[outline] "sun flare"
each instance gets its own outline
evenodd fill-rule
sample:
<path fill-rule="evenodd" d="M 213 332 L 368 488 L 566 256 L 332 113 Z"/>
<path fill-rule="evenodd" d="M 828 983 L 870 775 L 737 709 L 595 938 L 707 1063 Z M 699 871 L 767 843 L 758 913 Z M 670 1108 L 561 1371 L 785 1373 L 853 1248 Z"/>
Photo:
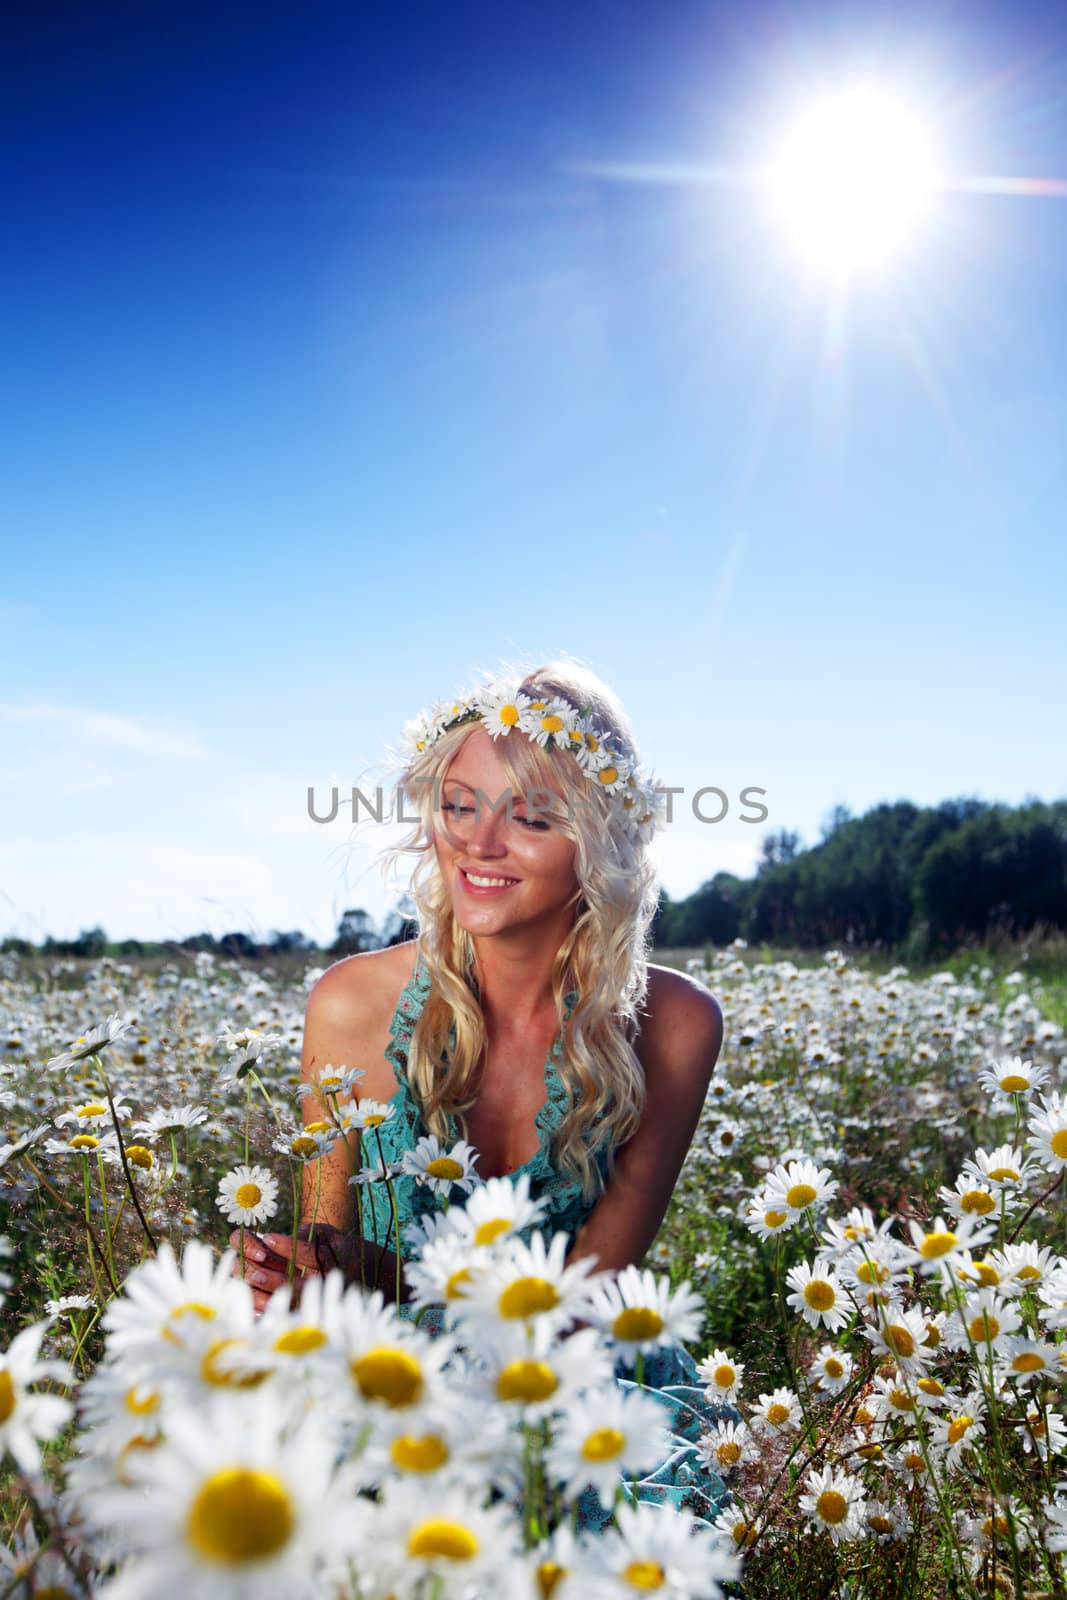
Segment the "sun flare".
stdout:
<path fill-rule="evenodd" d="M 858 84 L 816 101 L 801 111 L 784 136 L 772 168 L 770 187 L 775 216 L 799 254 L 815 268 L 842 275 L 864 267 L 883 268 L 895 261 L 928 214 L 938 179 L 931 131 L 914 109 L 874 85 Z"/>

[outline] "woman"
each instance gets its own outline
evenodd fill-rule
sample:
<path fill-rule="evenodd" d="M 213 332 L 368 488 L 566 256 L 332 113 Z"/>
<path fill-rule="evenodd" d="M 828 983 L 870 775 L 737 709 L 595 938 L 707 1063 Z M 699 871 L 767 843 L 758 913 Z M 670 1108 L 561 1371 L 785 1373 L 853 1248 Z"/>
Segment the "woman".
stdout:
<path fill-rule="evenodd" d="M 722 1041 L 722 1010 L 702 983 L 646 960 L 658 889 L 648 847 L 663 800 L 639 767 L 625 712 L 609 689 L 586 668 L 555 661 L 516 680 L 497 680 L 411 724 L 398 792 L 419 814 L 414 833 L 393 854 L 415 851 L 419 858 L 411 883 L 421 932 L 416 941 L 338 961 L 317 983 L 308 1002 L 303 1044 L 304 1122 L 323 1118 L 314 1083 L 327 1065 L 361 1069 L 358 1100 L 390 1103 L 390 1119 L 363 1134 L 360 1158 L 366 1166 L 394 1160 L 429 1132 L 449 1146 L 460 1136 L 477 1151 L 477 1177 L 528 1174 L 531 1197 L 548 1202 L 539 1230 L 565 1230 L 573 1239 L 569 1260 L 594 1255 L 600 1270 L 641 1262 L 656 1236 L 696 1126 Z M 400 1260 L 382 1185 L 351 1185 L 359 1137 L 353 1132 L 305 1174 L 303 1239 L 296 1245 L 298 1275 L 322 1272 L 339 1261 L 350 1281 L 364 1275 L 392 1297 L 411 1248 L 404 1229 L 439 1204 L 431 1189 L 404 1179 L 393 1186 L 400 1202 Z M 290 1292 L 290 1239 L 267 1234 L 272 1256 L 247 1239 L 245 1272 L 259 1310 L 277 1291 Z M 699 1385 L 691 1357 L 665 1351 L 646 1373 L 650 1383 Z"/>

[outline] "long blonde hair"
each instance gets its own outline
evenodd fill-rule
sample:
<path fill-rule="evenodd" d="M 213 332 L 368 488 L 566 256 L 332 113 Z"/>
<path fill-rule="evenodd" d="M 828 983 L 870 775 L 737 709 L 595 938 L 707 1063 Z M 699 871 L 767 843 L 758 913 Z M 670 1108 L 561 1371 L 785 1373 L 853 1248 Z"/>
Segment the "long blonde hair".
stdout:
<path fill-rule="evenodd" d="M 552 963 L 552 986 L 564 1041 L 558 1070 L 570 1104 L 555 1135 L 553 1158 L 587 1199 L 595 1197 L 604 1181 L 595 1156 L 602 1147 L 610 1177 L 616 1152 L 637 1130 L 647 1100 L 644 1072 L 634 1047 L 638 1010 L 646 997 L 650 928 L 659 898 L 656 875 L 645 843 L 630 839 L 602 792 L 584 776 L 570 751 L 546 749 L 516 732 L 495 743 L 515 795 L 557 783 L 576 788 L 591 802 L 550 813 L 554 825 L 575 840 L 574 923 Z M 401 769 L 394 792 L 419 812 L 412 834 L 385 854 L 390 865 L 411 852 L 418 857 L 410 882 L 419 928 L 418 945 L 432 990 L 412 1032 L 408 1055 L 408 1081 L 428 1130 L 445 1140 L 448 1115 L 454 1115 L 466 1138 L 466 1112 L 475 1104 L 474 1073 L 488 1043 L 484 1015 L 472 986 L 474 950 L 470 935 L 456 924 L 434 849 L 433 801 L 451 763 L 480 721 L 450 729 Z M 519 688 L 534 700 L 559 695 L 577 708 L 585 708 L 610 745 L 634 761 L 639 759 L 626 713 L 614 693 L 585 665 L 558 659 L 525 672 Z M 577 990 L 575 1007 L 567 1020 L 563 997 Z"/>

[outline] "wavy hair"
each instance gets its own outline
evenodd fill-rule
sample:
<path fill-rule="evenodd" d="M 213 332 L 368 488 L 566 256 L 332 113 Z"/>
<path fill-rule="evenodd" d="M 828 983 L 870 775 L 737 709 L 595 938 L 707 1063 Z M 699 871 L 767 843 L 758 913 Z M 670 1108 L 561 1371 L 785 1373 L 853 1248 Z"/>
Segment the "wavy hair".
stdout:
<path fill-rule="evenodd" d="M 569 750 L 544 748 L 518 732 L 494 741 L 515 795 L 556 783 L 589 803 L 538 812 L 575 841 L 573 922 L 553 961 L 551 981 L 563 1038 L 559 1074 L 570 1102 L 554 1138 L 551 1159 L 591 1199 L 605 1182 L 595 1156 L 603 1149 L 608 1177 L 614 1169 L 615 1153 L 637 1130 L 647 1100 L 644 1072 L 634 1047 L 638 1009 L 646 996 L 651 924 L 657 907 L 658 884 L 646 841 L 629 838 L 605 792 L 588 779 Z M 428 1130 L 444 1141 L 450 1114 L 466 1138 L 466 1112 L 476 1103 L 475 1075 L 488 1041 L 473 971 L 474 947 L 470 935 L 456 924 L 434 848 L 433 802 L 452 762 L 481 720 L 451 729 L 402 766 L 392 800 L 405 799 L 419 814 L 411 834 L 385 853 L 385 867 L 412 853 L 417 857 L 409 888 L 417 910 L 418 946 L 431 981 L 430 995 L 414 1026 L 408 1054 L 408 1082 Z M 639 759 L 628 718 L 618 698 L 598 676 L 577 661 L 558 659 L 532 669 L 503 668 L 500 677 L 521 678 L 520 691 L 535 700 L 557 695 L 587 714 L 609 744 L 634 762 Z M 568 1020 L 564 1014 L 564 996 L 575 989 L 578 997 Z"/>

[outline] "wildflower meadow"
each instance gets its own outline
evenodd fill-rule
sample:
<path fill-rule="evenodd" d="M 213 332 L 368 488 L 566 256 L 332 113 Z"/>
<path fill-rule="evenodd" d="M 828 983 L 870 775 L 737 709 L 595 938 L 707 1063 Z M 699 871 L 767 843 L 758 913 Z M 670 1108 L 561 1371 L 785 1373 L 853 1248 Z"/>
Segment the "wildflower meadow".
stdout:
<path fill-rule="evenodd" d="M 300 1082 L 303 1009 L 322 968 L 252 972 L 204 953 L 156 972 L 122 961 L 28 963 L 0 956 L 0 1271 L 0 1597 L 349 1596 L 356 1600 L 632 1597 L 1067 1597 L 1067 1420 L 1067 1038 L 1022 971 L 1001 982 L 982 964 L 917 980 L 902 965 L 876 976 L 832 950 L 814 968 L 757 956 L 739 942 L 688 964 L 719 998 L 727 1024 L 722 1055 L 669 1211 L 647 1262 L 614 1274 L 566 1257 L 568 1239 L 536 1231 L 541 1207 L 522 1180 L 478 1178 L 476 1150 L 424 1139 L 393 1166 L 376 1160 L 374 1132 L 393 1108 L 360 1096 L 360 1072 L 341 1061 Z M 233 1227 L 289 1231 L 325 1150 L 358 1131 L 352 1181 L 381 1186 L 386 1217 L 397 1185 L 426 1185 L 438 1207 L 419 1227 L 405 1315 L 373 1282 L 311 1277 L 296 1304 L 278 1293 L 259 1317 L 226 1243 Z M 704 1387 L 710 1421 L 691 1450 L 691 1474 L 725 1486 L 710 1517 L 693 1501 L 654 1503 L 636 1490 L 671 1447 L 663 1408 L 642 1381 L 647 1360 L 674 1345 L 690 1350 Z"/>

